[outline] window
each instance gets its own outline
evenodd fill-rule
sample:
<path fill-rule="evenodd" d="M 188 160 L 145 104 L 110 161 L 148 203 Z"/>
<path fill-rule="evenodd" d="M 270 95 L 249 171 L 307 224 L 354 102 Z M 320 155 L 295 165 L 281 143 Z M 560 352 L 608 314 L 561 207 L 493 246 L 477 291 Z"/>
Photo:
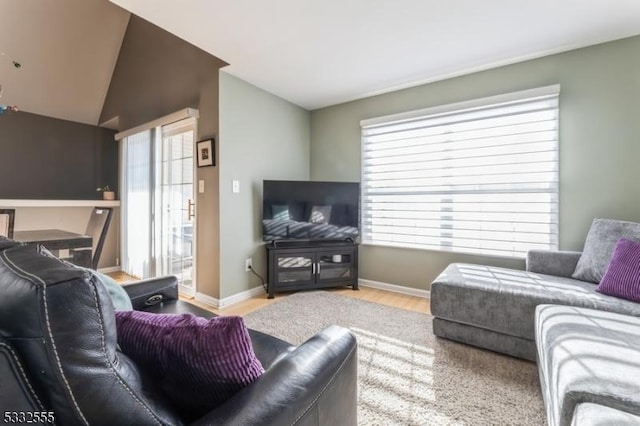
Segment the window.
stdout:
<path fill-rule="evenodd" d="M 550 86 L 516 93 L 362 121 L 362 210 L 363 242 L 371 244 L 515 257 L 523 257 L 529 249 L 558 249 L 558 108 L 559 86 Z"/>

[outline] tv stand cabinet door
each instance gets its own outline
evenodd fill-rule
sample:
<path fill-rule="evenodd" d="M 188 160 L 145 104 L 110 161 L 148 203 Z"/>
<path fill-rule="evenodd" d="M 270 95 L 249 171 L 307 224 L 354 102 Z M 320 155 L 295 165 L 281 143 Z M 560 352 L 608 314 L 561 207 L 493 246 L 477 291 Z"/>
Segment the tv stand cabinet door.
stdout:
<path fill-rule="evenodd" d="M 350 286 L 357 282 L 357 257 L 356 252 L 357 248 L 354 244 L 353 246 L 345 246 L 328 249 L 324 249 L 316 251 L 316 280 L 317 284 L 326 284 L 333 283 L 336 285 L 346 285 Z"/>
<path fill-rule="evenodd" d="M 315 253 L 312 251 L 301 251 L 282 249 L 271 249 L 269 252 L 269 279 L 268 284 L 269 298 L 273 298 L 273 293 L 277 291 L 284 291 L 313 288 L 315 281 Z"/>

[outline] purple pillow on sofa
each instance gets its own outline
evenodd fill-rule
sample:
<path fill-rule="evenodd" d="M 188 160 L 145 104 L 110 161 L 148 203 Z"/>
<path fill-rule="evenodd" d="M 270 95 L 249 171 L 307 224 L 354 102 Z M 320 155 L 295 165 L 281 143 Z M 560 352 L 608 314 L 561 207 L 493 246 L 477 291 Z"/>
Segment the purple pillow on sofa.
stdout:
<path fill-rule="evenodd" d="M 626 239 L 620 239 L 617 243 L 607 269 L 600 283 L 596 289 L 600 293 L 622 298 L 636 302 L 640 302 L 640 243 Z"/>
<path fill-rule="evenodd" d="M 118 343 L 124 353 L 130 357 L 142 368 L 150 372 L 168 397 L 182 415 L 191 420 L 200 417 L 224 401 L 236 392 L 261 376 L 264 370 L 254 353 L 248 331 L 242 319 L 236 316 L 216 317 L 207 319 L 188 314 L 157 314 L 139 311 L 116 311 Z"/>

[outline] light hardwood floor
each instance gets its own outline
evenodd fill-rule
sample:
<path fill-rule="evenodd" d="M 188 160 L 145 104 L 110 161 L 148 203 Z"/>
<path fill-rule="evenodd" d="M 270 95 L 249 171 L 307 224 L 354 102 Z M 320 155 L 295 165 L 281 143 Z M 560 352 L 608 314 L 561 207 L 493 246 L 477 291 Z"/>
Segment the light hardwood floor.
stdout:
<path fill-rule="evenodd" d="M 326 289 L 326 291 L 371 302 L 407 310 L 430 314 L 429 299 L 422 298 L 381 290 L 361 286 L 359 290 L 355 291 L 349 288 L 344 288 Z M 266 294 L 255 296 L 251 298 L 222 309 L 217 309 L 189 297 L 181 296 L 181 299 L 219 315 L 235 315 L 242 316 L 268 305 L 282 298 L 287 297 L 290 293 L 278 293 L 274 299 L 268 299 Z M 117 272 L 108 274 L 118 282 L 123 283 L 135 280 L 136 279 L 121 272 Z"/>

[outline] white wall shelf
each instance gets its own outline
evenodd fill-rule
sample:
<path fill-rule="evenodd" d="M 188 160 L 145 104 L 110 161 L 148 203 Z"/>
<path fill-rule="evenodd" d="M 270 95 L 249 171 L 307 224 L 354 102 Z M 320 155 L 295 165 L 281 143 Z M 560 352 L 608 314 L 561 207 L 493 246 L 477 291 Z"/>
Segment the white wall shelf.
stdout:
<path fill-rule="evenodd" d="M 0 208 L 25 207 L 120 207 L 120 201 L 118 200 L 107 201 L 103 200 L 48 200 L 26 199 L 0 199 Z"/>

